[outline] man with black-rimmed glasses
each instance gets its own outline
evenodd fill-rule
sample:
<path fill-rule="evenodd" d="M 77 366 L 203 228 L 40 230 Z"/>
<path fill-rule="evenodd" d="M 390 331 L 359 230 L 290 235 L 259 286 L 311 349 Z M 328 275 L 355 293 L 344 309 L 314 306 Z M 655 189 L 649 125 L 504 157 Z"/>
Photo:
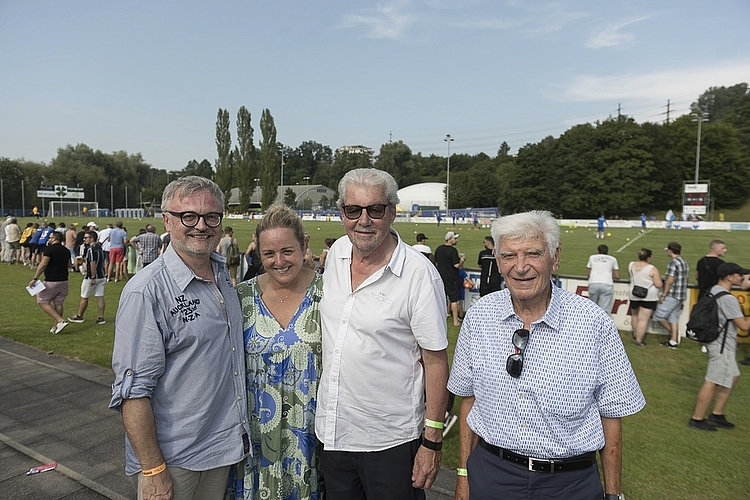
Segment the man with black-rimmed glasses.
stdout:
<path fill-rule="evenodd" d="M 508 289 L 482 297 L 467 313 L 457 342 L 448 389 L 462 399 L 460 414 L 460 447 L 456 499 L 483 498 L 526 499 L 616 499 L 622 497 L 621 478 L 622 433 L 620 419 L 643 408 L 645 401 L 626 354 L 614 323 L 606 312 L 589 300 L 556 287 L 550 279 L 560 264 L 559 226 L 550 212 L 535 211 L 502 217 L 493 223 L 492 231 L 498 264 Z M 604 489 L 599 477 L 596 458 L 599 451 L 604 477 Z"/>
<path fill-rule="evenodd" d="M 163 254 L 129 280 L 122 293 L 117 314 L 113 359 L 115 378 L 110 408 L 121 410 L 126 434 L 126 472 L 144 498 L 223 499 L 230 466 L 242 460 L 249 451 L 249 437 L 241 308 L 222 257 L 214 251 L 220 238 L 224 195 L 215 183 L 202 177 L 188 176 L 174 181 L 165 188 L 162 200 L 164 226 L 172 237 L 170 246 Z"/>

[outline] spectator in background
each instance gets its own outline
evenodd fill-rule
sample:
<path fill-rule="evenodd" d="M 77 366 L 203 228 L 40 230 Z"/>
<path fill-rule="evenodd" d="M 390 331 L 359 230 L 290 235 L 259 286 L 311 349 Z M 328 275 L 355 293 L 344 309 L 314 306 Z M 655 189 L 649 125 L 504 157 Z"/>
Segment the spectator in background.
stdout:
<path fill-rule="evenodd" d="M 70 255 L 62 244 L 63 235 L 52 230 L 49 236 L 49 244 L 44 249 L 44 254 L 31 282 L 29 282 L 29 286 L 34 286 L 40 275 L 44 272 L 45 278 L 43 282 L 45 289 L 36 294 L 36 300 L 41 309 L 54 320 L 54 325 L 49 331 L 54 334 L 60 333 L 68 324 L 63 315 L 63 305 L 69 289 L 68 274 Z"/>
<path fill-rule="evenodd" d="M 9 221 L 5 228 L 6 240 L 6 244 L 8 245 L 7 260 L 9 264 L 15 264 L 20 258 L 20 252 L 21 248 L 20 241 L 22 232 L 17 223 L 17 219 L 13 216 Z"/>
<path fill-rule="evenodd" d="M 219 242 L 216 248 L 216 251 L 225 258 L 225 264 L 230 274 L 232 285 L 236 287 L 237 281 L 237 272 L 240 262 L 240 255 L 237 241 L 233 236 L 233 228 L 229 226 L 224 228 L 224 236 Z"/>
<path fill-rule="evenodd" d="M 490 293 L 501 290 L 503 285 L 503 278 L 499 270 L 494 250 L 494 242 L 492 236 L 486 236 L 483 241 L 484 249 L 479 254 L 477 262 L 481 269 L 480 298 Z"/>
<path fill-rule="evenodd" d="M 318 273 L 323 274 L 325 269 L 324 267 L 326 259 L 331 246 L 335 242 L 336 238 L 326 238 L 324 241 L 325 248 L 321 252 L 319 258 L 319 262 Z"/>
<path fill-rule="evenodd" d="M 38 265 L 41 258 L 41 250 L 38 242 L 41 237 L 42 233 L 48 224 L 43 221 L 40 227 L 37 223 L 37 228 L 29 241 L 30 261 L 30 268 L 35 269 Z"/>
<path fill-rule="evenodd" d="M 720 258 L 725 256 L 727 252 L 726 244 L 722 241 L 717 239 L 710 242 L 710 250 L 707 255 L 698 260 L 696 267 L 696 278 L 700 292 L 700 297 L 707 295 L 711 289 L 718 283 L 718 278 L 717 271 L 720 265 L 725 262 Z"/>
<path fill-rule="evenodd" d="M 30 243 L 32 238 L 38 227 L 38 224 L 29 222 L 23 232 L 21 236 L 20 242 L 21 248 L 21 259 L 25 265 L 31 265 L 31 247 Z"/>
<path fill-rule="evenodd" d="M 665 250 L 671 259 L 667 267 L 666 278 L 662 292 L 659 298 L 659 303 L 654 313 L 654 320 L 659 322 L 670 334 L 670 339 L 661 345 L 674 349 L 677 349 L 679 336 L 678 325 L 679 316 L 687 296 L 687 286 L 689 274 L 688 264 L 681 256 L 681 245 L 676 242 L 670 242 Z"/>
<path fill-rule="evenodd" d="M 65 246 L 68 250 L 70 254 L 71 258 L 71 265 L 75 271 L 78 271 L 78 268 L 76 260 L 77 255 L 77 251 L 75 243 L 77 238 L 76 225 L 75 223 L 71 223 L 65 233 Z"/>
<path fill-rule="evenodd" d="M 122 221 L 116 221 L 114 228 L 110 229 L 108 234 L 109 252 L 109 261 L 106 276 L 108 282 L 112 279 L 112 271 L 114 268 L 115 274 L 114 281 L 118 282 L 122 279 L 124 279 L 123 262 L 125 258 L 125 246 L 127 238 L 127 234 L 123 227 Z"/>
<path fill-rule="evenodd" d="M 101 325 L 106 323 L 104 316 L 105 305 L 104 292 L 106 282 L 105 271 L 104 253 L 99 242 L 95 231 L 87 231 L 84 237 L 83 265 L 84 274 L 84 278 L 81 285 L 81 297 L 77 314 L 68 318 L 68 321 L 75 323 L 84 323 L 83 316 L 87 308 L 89 299 L 92 294 L 96 297 L 98 310 L 97 324 Z"/>
<path fill-rule="evenodd" d="M 732 429 L 735 425 L 727 420 L 723 413 L 733 388 L 739 380 L 740 372 L 736 362 L 737 329 L 750 330 L 750 317 L 745 317 L 737 297 L 730 294 L 716 298 L 719 310 L 719 324 L 727 327 L 726 332 L 706 345 L 709 356 L 709 361 L 704 383 L 698 395 L 693 416 L 688 423 L 689 427 L 706 431 L 715 431 L 717 427 Z M 731 262 L 721 264 L 717 270 L 718 282 L 709 292 L 714 295 L 731 290 L 733 286 L 747 288 L 750 270 Z M 714 409 L 706 420 L 705 415 L 715 395 Z"/>
<path fill-rule="evenodd" d="M 461 294 L 462 284 L 458 270 L 463 266 L 464 260 L 459 254 L 455 247 L 460 236 L 452 231 L 448 231 L 445 236 L 445 243 L 437 247 L 435 253 L 435 258 L 438 271 L 442 279 L 445 293 L 449 302 L 454 326 L 460 326 L 460 321 L 458 303 Z"/>
<path fill-rule="evenodd" d="M 102 248 L 105 254 L 105 258 L 108 264 L 111 258 L 109 258 L 110 242 L 109 235 L 113 228 L 113 224 L 107 224 L 106 228 L 98 232 L 98 241 L 102 244 Z"/>
<path fill-rule="evenodd" d="M 431 248 L 425 243 L 428 239 L 424 233 L 418 233 L 416 236 L 417 243 L 411 246 L 427 256 L 432 254 Z"/>
<path fill-rule="evenodd" d="M 304 257 L 303 266 L 312 270 L 315 270 L 315 261 L 317 258 L 312 251 L 310 245 L 310 237 L 308 233 L 304 233 L 305 240 Z"/>
<path fill-rule="evenodd" d="M 645 346 L 644 340 L 649 321 L 656 307 L 659 294 L 659 290 L 663 285 L 661 277 L 657 268 L 651 264 L 654 255 L 650 249 L 642 248 L 638 253 L 638 261 L 630 262 L 628 266 L 629 277 L 631 281 L 630 294 L 631 323 L 633 332 L 633 337 L 637 346 Z M 647 289 L 647 297 L 636 297 L 632 291 L 634 286 L 639 286 Z"/>
<path fill-rule="evenodd" d="M 157 235 L 155 226 L 148 224 L 146 227 L 146 231 L 144 234 L 140 234 L 130 239 L 130 243 L 136 250 L 139 253 L 142 260 L 142 268 L 152 263 L 159 255 L 159 251 L 162 239 Z"/>
<path fill-rule="evenodd" d="M 640 234 L 645 234 L 647 225 L 647 218 L 645 214 L 643 212 L 640 216 L 641 228 L 640 232 L 642 233 Z"/>
<path fill-rule="evenodd" d="M 587 272 L 589 285 L 588 290 L 589 298 L 602 308 L 611 315 L 614 298 L 614 283 L 613 279 L 620 279 L 620 274 L 618 262 L 615 257 L 608 255 L 608 245 L 600 244 L 597 249 L 598 253 L 590 256 L 587 265 Z"/>

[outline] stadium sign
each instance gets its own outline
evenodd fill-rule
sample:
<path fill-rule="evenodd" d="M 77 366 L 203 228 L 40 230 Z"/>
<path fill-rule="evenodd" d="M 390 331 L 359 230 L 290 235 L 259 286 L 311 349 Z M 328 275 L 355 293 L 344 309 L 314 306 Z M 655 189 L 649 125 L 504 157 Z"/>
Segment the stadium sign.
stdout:
<path fill-rule="evenodd" d="M 697 184 L 684 183 L 683 212 L 684 214 L 693 215 L 703 215 L 707 214 L 710 201 L 709 191 L 711 186 L 707 183 Z"/>
<path fill-rule="evenodd" d="M 42 198 L 62 198 L 85 199 L 84 187 L 70 187 L 63 185 L 56 185 L 52 186 L 46 185 L 39 185 L 37 192 L 37 197 Z"/>

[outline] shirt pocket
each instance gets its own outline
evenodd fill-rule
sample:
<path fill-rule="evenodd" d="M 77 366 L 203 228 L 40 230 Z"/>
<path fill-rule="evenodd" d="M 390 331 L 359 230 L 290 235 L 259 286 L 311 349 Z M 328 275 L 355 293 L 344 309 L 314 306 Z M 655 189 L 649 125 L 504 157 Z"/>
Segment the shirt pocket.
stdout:
<path fill-rule="evenodd" d="M 589 373 L 573 367 L 566 370 L 546 373 L 543 378 L 544 383 L 539 385 L 537 392 L 539 405 L 544 412 L 566 420 L 575 420 L 584 417 L 593 397 L 595 378 Z"/>

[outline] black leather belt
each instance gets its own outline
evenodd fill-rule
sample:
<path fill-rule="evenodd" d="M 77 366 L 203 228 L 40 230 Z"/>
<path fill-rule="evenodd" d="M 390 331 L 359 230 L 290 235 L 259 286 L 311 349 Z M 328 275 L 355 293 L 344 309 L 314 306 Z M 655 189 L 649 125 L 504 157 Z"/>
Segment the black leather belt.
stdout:
<path fill-rule="evenodd" d="M 530 471 L 552 473 L 565 472 L 585 469 L 595 464 L 596 460 L 596 452 L 592 452 L 574 457 L 550 460 L 527 457 L 505 449 L 490 444 L 479 437 L 479 445 L 488 451 L 504 460 L 526 467 Z"/>

